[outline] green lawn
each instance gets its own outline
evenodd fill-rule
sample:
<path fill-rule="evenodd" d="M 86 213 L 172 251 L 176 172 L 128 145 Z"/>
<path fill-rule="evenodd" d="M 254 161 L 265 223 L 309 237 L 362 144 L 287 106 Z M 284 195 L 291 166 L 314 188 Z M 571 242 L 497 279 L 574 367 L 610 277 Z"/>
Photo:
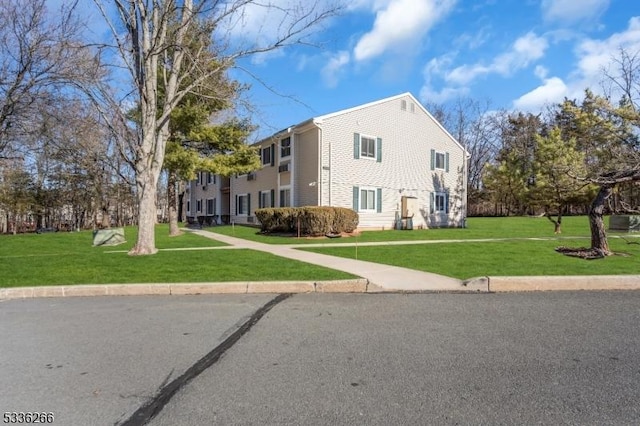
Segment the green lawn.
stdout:
<path fill-rule="evenodd" d="M 560 245 L 575 247 L 589 245 L 589 239 L 553 241 L 532 241 L 518 240 L 502 242 L 490 242 L 440 243 L 413 245 L 342 247 L 318 248 L 310 247 L 303 250 L 344 257 L 370 261 L 436 273 L 461 279 L 484 276 L 566 275 L 597 275 L 640 274 L 640 244 L 629 244 L 619 238 L 610 238 L 610 247 L 617 252 L 627 252 L 629 256 L 612 256 L 604 259 L 586 260 L 564 256 L 555 252 L 554 248 Z M 640 241 L 635 237 L 632 241 Z"/>
<path fill-rule="evenodd" d="M 410 231 L 404 230 L 365 231 L 356 237 L 336 238 L 332 239 L 324 238 L 297 238 L 293 236 L 277 236 L 260 234 L 258 228 L 245 226 L 219 226 L 206 229 L 213 232 L 270 244 L 316 244 L 329 242 L 337 243 L 372 242 L 397 241 L 468 239 L 497 238 L 544 237 L 555 237 L 553 224 L 547 219 L 543 217 L 516 217 L 484 218 L 468 218 L 467 228 L 415 229 Z M 562 236 L 590 236 L 588 220 L 587 216 L 564 217 Z"/>
<path fill-rule="evenodd" d="M 0 287 L 117 283 L 255 281 L 286 280 L 326 280 L 352 278 L 352 275 L 296 261 L 282 259 L 271 254 L 249 250 L 223 249 L 185 251 L 162 251 L 152 256 L 131 257 L 125 253 L 135 242 L 136 228 L 127 228 L 125 232 L 128 243 L 113 247 L 92 247 L 92 231 L 73 233 L 53 233 L 0 236 Z M 168 237 L 168 228 L 162 225 L 157 227 L 156 240 L 158 249 L 216 247 L 224 244 L 188 232 L 178 237 Z"/>

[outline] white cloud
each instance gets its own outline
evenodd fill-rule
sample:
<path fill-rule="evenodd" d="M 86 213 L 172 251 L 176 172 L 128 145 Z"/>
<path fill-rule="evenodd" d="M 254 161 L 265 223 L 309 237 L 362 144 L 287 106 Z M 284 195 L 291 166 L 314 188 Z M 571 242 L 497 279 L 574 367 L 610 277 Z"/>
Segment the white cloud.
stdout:
<path fill-rule="evenodd" d="M 548 69 L 545 67 L 541 65 L 537 65 L 534 70 L 534 74 L 540 79 L 543 80 L 547 77 L 548 73 Z"/>
<path fill-rule="evenodd" d="M 439 91 L 434 90 L 430 86 L 426 85 L 421 88 L 419 96 L 421 101 L 424 103 L 430 103 L 441 104 L 447 101 L 466 96 L 469 92 L 469 89 L 464 87 L 444 87 Z"/>
<path fill-rule="evenodd" d="M 486 74 L 495 73 L 505 76 L 507 76 L 518 70 L 526 67 L 531 63 L 543 57 L 548 45 L 547 40 L 543 37 L 537 36 L 534 32 L 530 32 L 516 40 L 508 51 L 503 53 L 496 57 L 489 65 L 477 64 L 459 66 L 445 75 L 445 80 L 451 84 L 466 85 L 478 77 Z"/>
<path fill-rule="evenodd" d="M 610 66 L 612 60 L 619 52 L 620 48 L 624 49 L 631 53 L 640 52 L 640 17 L 634 17 L 629 20 L 629 24 L 627 30 L 623 32 L 613 34 L 609 38 L 602 40 L 596 40 L 590 39 L 582 41 L 577 47 L 576 52 L 579 58 L 578 67 L 578 73 L 588 78 L 602 75 L 602 70 Z"/>
<path fill-rule="evenodd" d="M 527 93 L 514 101 L 513 104 L 516 109 L 526 111 L 540 111 L 543 106 L 561 102 L 564 97 L 568 95 L 569 90 L 563 80 L 557 77 L 553 77 L 544 80 L 544 84 Z"/>
<path fill-rule="evenodd" d="M 567 23 L 572 23 L 597 17 L 609 7 L 610 0 L 543 0 L 541 6 L 544 19 L 548 21 L 557 21 Z"/>
<path fill-rule="evenodd" d="M 354 49 L 354 57 L 358 62 L 376 57 L 388 50 L 397 48 L 420 39 L 440 20 L 451 10 L 457 0 L 391 0 L 385 5 L 381 2 L 374 2 L 374 8 L 381 7 L 377 12 L 375 21 L 372 30 L 361 37 Z"/>
<path fill-rule="evenodd" d="M 350 56 L 349 52 L 345 51 L 340 51 L 331 57 L 327 64 L 323 67 L 321 72 L 323 80 L 327 86 L 332 88 L 337 86 L 340 74 L 344 67 L 348 64 L 350 60 Z"/>
<path fill-rule="evenodd" d="M 602 94 L 603 71 L 607 69 L 610 74 L 615 76 L 617 71 L 614 59 L 619 56 L 619 49 L 623 49 L 632 55 L 640 52 L 640 17 L 634 17 L 629 20 L 628 28 L 624 31 L 612 34 L 608 38 L 600 40 L 594 39 L 585 39 L 578 43 L 575 49 L 577 58 L 575 69 L 569 73 L 565 80 L 555 77 L 546 79 L 546 69 L 544 74 L 536 67 L 536 75 L 543 80 L 543 84 L 513 101 L 513 105 L 517 108 L 531 111 L 538 110 L 546 104 L 560 102 L 565 97 L 579 99 L 583 96 L 584 90 L 588 88 L 594 92 Z M 615 99 L 616 94 L 612 93 Z"/>
<path fill-rule="evenodd" d="M 315 13 L 334 7 L 335 2 L 331 0 L 317 0 L 313 2 L 305 3 L 298 0 L 271 0 L 267 2 L 249 2 L 233 13 L 220 24 L 219 31 L 220 36 L 229 36 L 234 42 L 244 46 L 269 46 L 292 30 L 302 30 L 303 35 L 312 32 L 304 30 L 304 26 L 312 21 Z"/>

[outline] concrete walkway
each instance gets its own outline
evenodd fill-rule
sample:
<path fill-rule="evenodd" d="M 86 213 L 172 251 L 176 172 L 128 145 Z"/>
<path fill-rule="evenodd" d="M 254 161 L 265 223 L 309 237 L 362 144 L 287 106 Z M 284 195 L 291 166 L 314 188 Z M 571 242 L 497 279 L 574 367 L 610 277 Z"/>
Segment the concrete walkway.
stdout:
<path fill-rule="evenodd" d="M 294 245 L 273 245 L 227 236 L 204 230 L 190 230 L 194 233 L 229 244 L 237 248 L 243 248 L 266 252 L 279 256 L 350 273 L 364 278 L 369 281 L 369 292 L 372 286 L 378 287 L 382 291 L 460 291 L 469 290 L 461 280 L 436 274 L 360 260 L 350 259 L 293 249 Z"/>

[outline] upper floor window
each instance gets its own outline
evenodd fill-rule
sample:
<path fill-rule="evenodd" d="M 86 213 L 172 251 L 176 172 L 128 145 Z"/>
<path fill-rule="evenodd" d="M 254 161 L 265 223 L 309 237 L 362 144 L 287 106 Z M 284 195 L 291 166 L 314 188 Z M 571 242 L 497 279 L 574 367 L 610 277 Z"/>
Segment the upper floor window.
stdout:
<path fill-rule="evenodd" d="M 376 144 L 375 139 L 369 137 L 361 136 L 361 157 L 372 158 L 376 158 Z"/>
<path fill-rule="evenodd" d="M 262 149 L 262 164 L 265 165 L 270 164 L 271 162 L 271 148 L 269 147 L 267 147 Z"/>
<path fill-rule="evenodd" d="M 280 143 L 281 150 L 280 155 L 281 158 L 287 157 L 291 155 L 291 139 L 292 138 L 289 137 L 282 139 Z"/>
<path fill-rule="evenodd" d="M 447 172 L 449 171 L 449 152 L 438 152 L 432 149 L 431 152 L 431 170 L 443 170 Z"/>
<path fill-rule="evenodd" d="M 382 139 L 358 134 L 359 133 L 354 133 L 354 158 L 358 159 L 360 158 L 371 159 L 381 163 L 382 160 Z"/>

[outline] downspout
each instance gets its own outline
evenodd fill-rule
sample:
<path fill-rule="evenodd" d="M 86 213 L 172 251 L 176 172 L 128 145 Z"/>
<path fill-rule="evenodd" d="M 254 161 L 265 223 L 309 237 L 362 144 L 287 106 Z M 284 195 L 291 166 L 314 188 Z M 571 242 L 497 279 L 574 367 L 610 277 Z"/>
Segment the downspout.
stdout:
<path fill-rule="evenodd" d="M 323 142 L 322 133 L 322 128 L 318 124 L 314 122 L 318 129 L 318 188 L 317 192 L 318 200 L 318 205 L 321 206 L 323 205 L 322 192 L 323 178 L 322 180 L 323 175 L 322 156 L 322 146 Z M 329 188 L 330 190 L 330 183 Z"/>

